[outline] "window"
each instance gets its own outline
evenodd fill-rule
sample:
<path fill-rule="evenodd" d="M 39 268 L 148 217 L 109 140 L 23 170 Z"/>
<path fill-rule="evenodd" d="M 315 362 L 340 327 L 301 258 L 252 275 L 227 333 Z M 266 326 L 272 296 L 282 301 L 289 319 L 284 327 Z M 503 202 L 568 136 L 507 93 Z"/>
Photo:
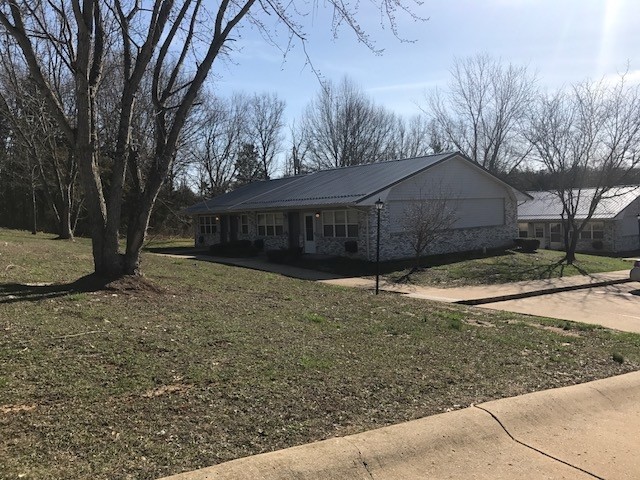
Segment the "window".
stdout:
<path fill-rule="evenodd" d="M 604 224 L 601 222 L 589 222 L 580 233 L 580 239 L 585 240 L 602 240 L 604 237 Z"/>
<path fill-rule="evenodd" d="M 326 211 L 322 212 L 323 232 L 324 237 L 358 237 L 358 215 L 356 211 L 352 210 L 337 210 L 335 211 Z"/>
<path fill-rule="evenodd" d="M 527 238 L 528 236 L 528 224 L 526 223 L 519 223 L 518 225 L 519 233 L 519 237 L 522 238 Z"/>
<path fill-rule="evenodd" d="M 217 221 L 216 217 L 212 216 L 199 216 L 199 228 L 200 234 L 213 234 L 217 233 Z"/>
<path fill-rule="evenodd" d="M 549 225 L 550 237 L 550 242 L 555 243 L 561 243 L 563 240 L 563 231 L 562 224 L 560 223 L 550 223 Z"/>
<path fill-rule="evenodd" d="M 248 215 L 240 215 L 240 219 L 239 230 L 241 234 L 248 234 L 249 232 L 249 224 Z"/>
<path fill-rule="evenodd" d="M 272 236 L 283 235 L 284 231 L 283 226 L 283 213 L 267 213 L 265 214 L 257 214 L 258 234 L 260 236 Z"/>
<path fill-rule="evenodd" d="M 544 224 L 534 224 L 534 238 L 544 238 Z"/>

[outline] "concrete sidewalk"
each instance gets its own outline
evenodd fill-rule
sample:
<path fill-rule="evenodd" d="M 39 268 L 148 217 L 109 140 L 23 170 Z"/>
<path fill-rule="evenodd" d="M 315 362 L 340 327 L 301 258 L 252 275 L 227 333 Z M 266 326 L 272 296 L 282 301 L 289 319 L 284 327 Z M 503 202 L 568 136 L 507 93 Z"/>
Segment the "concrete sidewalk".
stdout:
<path fill-rule="evenodd" d="M 211 467 L 166 478 L 173 480 L 250 480 L 451 479 L 609 479 L 636 479 L 640 477 L 640 455 L 636 454 L 640 446 L 640 371 L 613 378 L 489 402 L 460 410 L 341 438 L 336 438 L 274 452 L 236 460 Z"/>
<path fill-rule="evenodd" d="M 325 281 L 342 278 L 342 276 L 331 273 L 308 269 L 282 264 L 271 263 L 262 257 L 247 257 L 239 258 L 217 257 L 206 254 L 198 253 L 190 253 L 186 254 L 182 253 L 177 254 L 169 253 L 151 253 L 155 255 L 167 256 L 173 258 L 189 259 L 245 268 L 279 274 L 285 276 L 304 280 L 317 281 Z"/>
<path fill-rule="evenodd" d="M 462 304 L 475 305 L 528 297 L 553 293 L 629 282 L 629 270 L 623 270 L 614 272 L 599 273 L 586 276 L 581 275 L 492 285 L 469 286 L 450 288 L 442 288 L 393 283 L 382 281 L 379 290 L 403 294 L 411 297 Z M 370 278 L 355 277 L 357 278 L 346 278 L 323 280 L 321 282 L 334 285 L 371 289 L 375 288 L 375 280 Z"/>

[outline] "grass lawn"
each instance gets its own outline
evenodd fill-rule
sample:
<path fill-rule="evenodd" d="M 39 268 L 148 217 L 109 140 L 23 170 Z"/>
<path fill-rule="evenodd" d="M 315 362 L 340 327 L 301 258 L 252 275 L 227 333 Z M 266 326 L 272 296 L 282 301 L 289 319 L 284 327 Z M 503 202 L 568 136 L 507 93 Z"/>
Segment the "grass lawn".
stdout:
<path fill-rule="evenodd" d="M 145 254 L 142 265 L 151 284 L 119 282 L 101 290 L 73 291 L 74 282 L 91 271 L 90 245 L 85 239 L 70 243 L 46 236 L 0 229 L 0 479 L 151 479 L 254 454 L 361 431 L 468 406 L 473 403 L 612 376 L 640 368 L 640 336 L 583 325 L 410 299 L 388 294 L 374 296 L 363 290 L 341 288 L 204 262 Z"/>
<path fill-rule="evenodd" d="M 420 285 L 435 285 L 443 287 L 452 287 L 468 285 L 493 284 L 542 279 L 576 275 L 586 275 L 595 273 L 631 269 L 631 263 L 620 258 L 581 254 L 577 254 L 575 264 L 570 266 L 558 263 L 564 258 L 564 252 L 541 249 L 534 253 L 522 253 L 509 250 L 501 254 L 481 258 L 467 259 L 444 264 L 433 265 L 423 270 L 409 274 L 409 269 L 390 273 L 389 279 L 395 281 L 406 281 Z"/>
<path fill-rule="evenodd" d="M 194 238 L 174 237 L 157 236 L 155 237 L 149 237 L 146 241 L 143 248 L 146 250 L 153 251 L 157 250 L 159 251 L 164 249 L 168 250 L 173 249 L 181 250 L 194 248 Z"/>

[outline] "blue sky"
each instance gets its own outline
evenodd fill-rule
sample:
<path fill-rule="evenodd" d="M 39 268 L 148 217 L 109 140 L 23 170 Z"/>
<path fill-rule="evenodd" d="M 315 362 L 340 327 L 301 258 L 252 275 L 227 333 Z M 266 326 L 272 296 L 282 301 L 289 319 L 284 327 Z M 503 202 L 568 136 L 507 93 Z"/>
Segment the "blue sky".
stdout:
<path fill-rule="evenodd" d="M 425 92 L 437 86 L 446 86 L 453 58 L 484 53 L 518 65 L 526 65 L 537 74 L 541 87 L 554 88 L 589 78 L 596 80 L 629 69 L 631 79 L 640 80 L 640 0 L 428 0 L 412 9 L 417 15 L 430 18 L 425 22 L 415 22 L 408 16 L 399 14 L 398 20 L 401 36 L 416 42 L 401 42 L 393 36 L 389 28 L 381 29 L 380 14 L 367 0 L 361 2 L 360 23 L 384 53 L 377 56 L 359 42 L 348 28 L 341 28 L 335 40 L 330 31 L 330 14 L 321 7 L 305 18 L 309 53 L 315 67 L 325 78 L 338 81 L 347 74 L 379 103 L 400 114 L 409 115 L 420 113 L 416 103 L 423 103 Z M 217 76 L 216 88 L 222 96 L 234 91 L 257 92 L 275 92 L 287 102 L 287 123 L 297 116 L 319 89 L 318 79 L 306 63 L 301 47 L 296 44 L 285 60 L 277 49 L 267 43 L 255 29 L 246 27 L 235 44 L 241 49 L 232 54 L 232 61 L 214 66 Z"/>

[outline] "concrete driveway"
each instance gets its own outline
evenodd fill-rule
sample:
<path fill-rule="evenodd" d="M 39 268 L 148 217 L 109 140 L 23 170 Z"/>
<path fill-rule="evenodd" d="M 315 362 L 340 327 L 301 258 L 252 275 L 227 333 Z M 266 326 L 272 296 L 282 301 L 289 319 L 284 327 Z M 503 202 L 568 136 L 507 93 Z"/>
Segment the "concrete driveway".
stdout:
<path fill-rule="evenodd" d="M 640 333 L 640 282 L 629 282 L 628 277 L 628 270 L 583 276 L 575 276 L 497 285 L 471 286 L 456 288 L 441 288 L 383 283 L 380 289 L 416 298 L 472 305 L 485 308 L 593 324 L 628 332 Z M 373 281 L 368 278 L 349 278 L 323 281 L 330 284 L 364 288 L 373 288 Z"/>
<path fill-rule="evenodd" d="M 580 322 L 599 325 L 609 328 L 630 332 L 640 333 L 640 282 L 631 282 L 630 283 L 602 286 L 579 290 L 562 292 L 526 298 L 483 304 L 480 308 L 486 308 Z"/>

